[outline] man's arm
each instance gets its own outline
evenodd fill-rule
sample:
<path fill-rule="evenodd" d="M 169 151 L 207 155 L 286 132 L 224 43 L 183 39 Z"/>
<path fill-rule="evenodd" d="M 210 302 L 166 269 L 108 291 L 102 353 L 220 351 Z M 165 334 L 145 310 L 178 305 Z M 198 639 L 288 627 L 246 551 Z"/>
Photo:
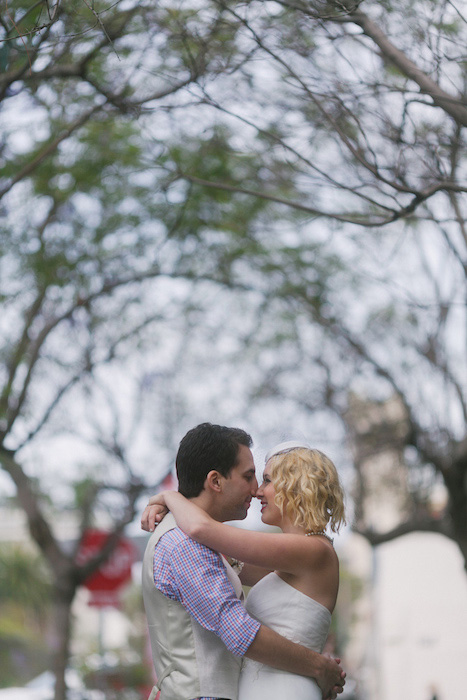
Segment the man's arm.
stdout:
<path fill-rule="evenodd" d="M 295 643 L 283 637 L 267 627 L 262 625 L 253 641 L 245 652 L 245 656 L 251 659 L 285 671 L 314 678 L 320 687 L 324 698 L 335 698 L 337 694 L 342 692 L 345 679 L 345 675 L 337 660 L 329 658 L 317 652 Z"/>
<path fill-rule="evenodd" d="M 252 659 L 280 669 L 314 678 L 323 692 L 323 697 L 334 697 L 342 691 L 345 676 L 337 662 L 288 640 L 250 617 L 235 594 L 219 555 L 203 545 L 198 544 L 179 531 L 170 535 L 180 541 L 171 549 L 169 558 L 157 556 L 157 552 L 169 534 L 164 535 L 156 548 L 154 563 L 154 579 L 156 587 L 170 597 L 175 597 L 202 626 L 218 635 L 230 651 L 237 655 L 244 655 Z M 162 578 L 166 577 L 168 570 L 172 572 L 171 590 L 161 583 Z"/>

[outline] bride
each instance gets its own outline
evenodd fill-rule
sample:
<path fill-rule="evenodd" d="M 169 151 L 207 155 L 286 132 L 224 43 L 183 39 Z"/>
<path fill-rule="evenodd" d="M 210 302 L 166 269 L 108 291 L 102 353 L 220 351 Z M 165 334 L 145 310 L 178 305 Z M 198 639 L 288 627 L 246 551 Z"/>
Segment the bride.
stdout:
<path fill-rule="evenodd" d="M 164 492 L 151 498 L 149 504 L 167 507 L 173 514 L 179 527 L 191 538 L 238 561 L 242 583 L 253 586 L 247 598 L 246 608 L 251 616 L 286 637 L 319 652 L 323 650 L 338 592 L 339 578 L 339 563 L 331 539 L 325 532 L 327 525 L 335 533 L 344 521 L 343 493 L 334 464 L 323 453 L 299 443 L 280 443 L 267 454 L 262 483 L 255 496 L 261 501 L 261 518 L 264 523 L 280 528 L 283 534 L 263 533 L 236 528 L 216 521 L 196 505 L 177 492 Z M 287 692 L 295 700 L 322 700 L 321 690 L 313 679 L 278 670 L 244 657 L 239 688 L 238 700 L 256 700 L 260 697 L 280 697 Z"/>

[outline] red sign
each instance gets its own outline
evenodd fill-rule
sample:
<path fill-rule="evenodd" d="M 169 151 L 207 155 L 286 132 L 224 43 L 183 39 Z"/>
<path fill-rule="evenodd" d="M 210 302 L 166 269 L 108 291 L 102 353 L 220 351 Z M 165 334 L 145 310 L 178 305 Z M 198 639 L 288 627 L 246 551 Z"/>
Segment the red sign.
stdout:
<path fill-rule="evenodd" d="M 131 578 L 132 565 L 136 559 L 136 550 L 131 541 L 121 537 L 118 541 L 113 551 L 109 557 L 83 584 L 92 594 L 90 604 L 99 606 L 118 605 L 118 592 Z M 98 530 L 90 529 L 85 532 L 77 556 L 76 560 L 79 565 L 83 565 L 98 554 L 103 548 L 109 537 L 109 533 Z"/>

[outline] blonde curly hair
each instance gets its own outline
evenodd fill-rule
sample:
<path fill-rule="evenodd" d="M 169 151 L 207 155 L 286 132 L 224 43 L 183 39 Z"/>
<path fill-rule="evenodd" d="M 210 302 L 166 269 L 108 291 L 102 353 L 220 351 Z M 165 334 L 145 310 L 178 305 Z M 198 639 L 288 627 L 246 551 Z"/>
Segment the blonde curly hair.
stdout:
<path fill-rule="evenodd" d="M 296 448 L 272 456 L 267 463 L 270 470 L 270 478 L 276 492 L 274 501 L 283 514 L 287 515 L 295 526 L 302 527 L 310 532 L 323 531 L 329 523 L 332 532 L 337 532 L 345 521 L 344 495 L 335 466 L 327 456 L 315 449 Z"/>

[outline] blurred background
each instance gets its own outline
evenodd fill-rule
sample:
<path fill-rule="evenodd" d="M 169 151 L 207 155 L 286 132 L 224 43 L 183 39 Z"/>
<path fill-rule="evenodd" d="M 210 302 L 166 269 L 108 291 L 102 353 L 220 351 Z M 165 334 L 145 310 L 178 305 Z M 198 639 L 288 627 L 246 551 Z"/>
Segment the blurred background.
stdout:
<path fill-rule="evenodd" d="M 341 588 L 328 650 L 342 657 L 348 676 L 346 700 L 449 700 L 460 695 L 467 648 L 467 525 L 466 148 L 467 105 L 465 76 L 466 4 L 455 0 L 312 1 L 140 0 L 95 1 L 1 0 L 0 19 L 0 700 L 127 699 L 148 697 L 153 681 L 139 581 L 140 559 L 147 537 L 139 530 L 139 517 L 150 493 L 175 485 L 173 466 L 178 443 L 188 429 L 204 421 L 242 427 L 253 435 L 258 476 L 270 445 L 297 437 L 324 451 L 337 466 L 347 494 L 348 525 L 335 539 L 341 562 Z M 241 526 L 262 527 L 256 507 Z"/>

